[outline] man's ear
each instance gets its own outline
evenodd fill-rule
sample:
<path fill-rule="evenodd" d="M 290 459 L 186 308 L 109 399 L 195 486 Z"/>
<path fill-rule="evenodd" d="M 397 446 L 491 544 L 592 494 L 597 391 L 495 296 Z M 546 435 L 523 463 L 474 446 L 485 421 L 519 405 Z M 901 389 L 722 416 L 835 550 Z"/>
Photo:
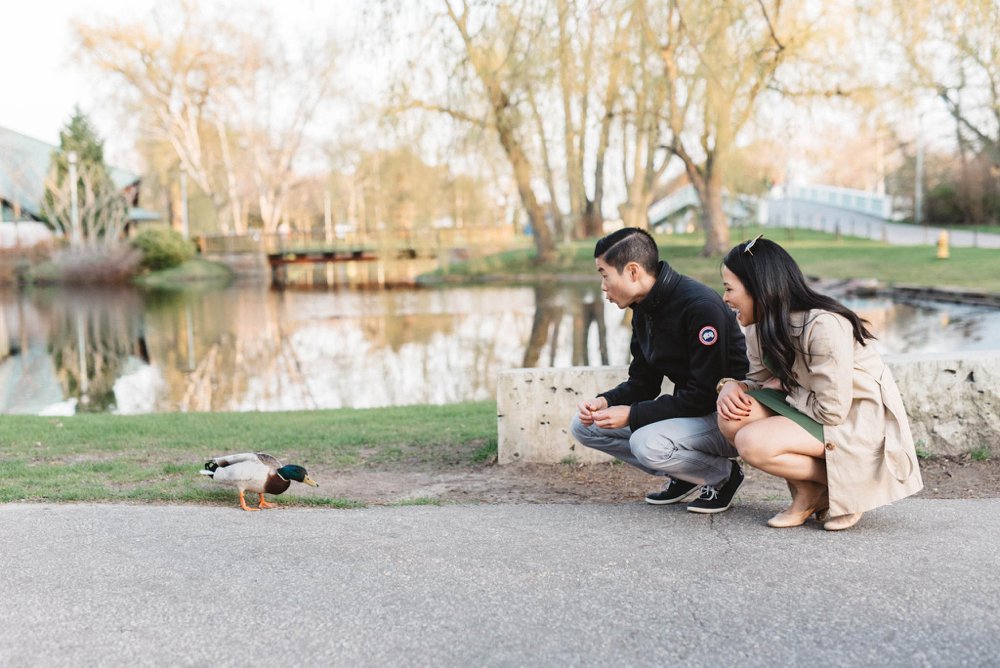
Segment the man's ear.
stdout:
<path fill-rule="evenodd" d="M 637 281 L 639 277 L 640 271 L 640 266 L 635 262 L 630 262 L 626 264 L 625 270 L 632 281 Z"/>

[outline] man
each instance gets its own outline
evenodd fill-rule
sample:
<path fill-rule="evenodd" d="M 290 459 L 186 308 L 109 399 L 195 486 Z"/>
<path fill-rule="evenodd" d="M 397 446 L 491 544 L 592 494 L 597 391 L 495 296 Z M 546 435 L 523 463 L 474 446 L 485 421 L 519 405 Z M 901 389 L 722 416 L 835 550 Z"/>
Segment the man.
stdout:
<path fill-rule="evenodd" d="M 645 496 L 650 504 L 673 504 L 688 498 L 699 488 L 701 493 L 686 508 L 695 513 L 717 513 L 728 509 L 745 476 L 736 460 L 738 453 L 719 432 L 715 413 L 718 381 L 725 377 L 744 378 L 748 368 L 744 338 L 733 313 L 714 290 L 673 270 L 666 261 L 660 261 L 657 245 L 649 234 L 637 228 L 623 228 L 597 241 L 594 255 L 606 298 L 621 309 L 633 308 L 631 355 L 628 380 L 588 401 L 581 402 L 571 424 L 572 435 L 585 446 L 598 449 L 652 474 L 669 478 L 661 491 Z M 674 382 L 673 394 L 659 396 L 664 376 Z"/>

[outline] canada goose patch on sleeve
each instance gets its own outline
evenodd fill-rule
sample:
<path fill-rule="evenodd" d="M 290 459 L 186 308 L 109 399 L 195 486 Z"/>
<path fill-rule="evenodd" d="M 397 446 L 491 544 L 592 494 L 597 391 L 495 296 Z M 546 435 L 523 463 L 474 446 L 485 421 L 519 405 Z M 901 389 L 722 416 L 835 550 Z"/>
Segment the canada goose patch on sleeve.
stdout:
<path fill-rule="evenodd" d="M 698 332 L 698 338 L 701 343 L 706 346 L 712 346 L 718 341 L 718 333 L 715 327 L 711 326 L 705 326 Z"/>

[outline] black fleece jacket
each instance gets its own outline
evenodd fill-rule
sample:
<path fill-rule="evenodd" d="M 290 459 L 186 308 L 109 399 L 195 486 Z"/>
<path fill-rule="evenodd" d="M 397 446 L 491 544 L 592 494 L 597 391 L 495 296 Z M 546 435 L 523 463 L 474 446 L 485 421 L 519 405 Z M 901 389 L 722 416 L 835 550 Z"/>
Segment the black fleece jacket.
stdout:
<path fill-rule="evenodd" d="M 723 377 L 745 378 L 748 368 L 744 338 L 733 312 L 715 291 L 695 280 L 677 273 L 665 262 L 661 261 L 655 286 L 643 300 L 633 305 L 631 356 L 628 380 L 600 395 L 606 397 L 609 405 L 631 405 L 629 426 L 634 431 L 650 423 L 672 418 L 705 416 L 716 411 L 716 384 Z M 659 396 L 664 375 L 674 383 L 673 394 Z"/>

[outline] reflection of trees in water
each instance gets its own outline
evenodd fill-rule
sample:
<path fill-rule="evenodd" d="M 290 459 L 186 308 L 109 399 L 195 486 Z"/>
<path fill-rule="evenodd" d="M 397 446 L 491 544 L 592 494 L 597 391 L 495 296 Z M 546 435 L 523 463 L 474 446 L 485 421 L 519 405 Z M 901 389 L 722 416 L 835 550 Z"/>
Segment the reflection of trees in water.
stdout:
<path fill-rule="evenodd" d="M 591 289 L 579 290 L 553 284 L 542 284 L 534 287 L 535 297 L 535 312 L 531 330 L 522 362 L 523 367 L 555 366 L 559 343 L 560 328 L 568 310 L 571 321 L 572 337 L 571 363 L 576 366 L 597 364 L 598 360 L 590 359 L 589 338 L 596 329 L 598 344 L 599 363 L 606 366 L 609 362 L 603 300 L 592 299 Z M 547 344 L 548 358 L 546 364 L 540 364 Z M 569 305 L 564 304 L 568 299 Z"/>
<path fill-rule="evenodd" d="M 586 297 L 573 301 L 579 307 L 579 317 L 574 317 L 573 324 L 573 339 L 572 362 L 574 366 L 594 365 L 595 360 L 589 359 L 589 339 L 592 329 L 596 326 L 600 359 L 600 365 L 605 366 L 609 364 L 606 327 L 604 320 L 604 300 L 599 298 L 593 299 L 589 293 Z"/>
<path fill-rule="evenodd" d="M 558 299 L 558 287 L 553 284 L 542 284 L 534 287 L 535 299 L 535 311 L 531 331 L 526 346 L 522 366 L 528 368 L 539 366 L 539 360 L 546 344 L 551 339 L 550 357 L 549 366 L 555 353 L 555 346 L 558 339 L 558 332 L 563 313 L 563 308 Z"/>
<path fill-rule="evenodd" d="M 135 290 L 109 289 L 67 290 L 43 294 L 36 302 L 49 324 L 48 346 L 57 370 L 57 378 L 65 396 L 79 398 L 78 412 L 105 412 L 115 404 L 114 385 L 129 357 L 135 357 L 149 361 L 143 326 L 143 300 Z"/>
<path fill-rule="evenodd" d="M 316 408 L 294 348 L 287 343 L 289 325 L 282 317 L 283 305 L 280 299 L 271 299 L 264 293 L 253 290 L 227 290 L 201 295 L 193 295 L 149 316 L 156 329 L 154 357 L 161 366 L 169 393 L 168 404 L 160 409 L 199 412 L 223 410 L 273 409 L 283 407 Z"/>

